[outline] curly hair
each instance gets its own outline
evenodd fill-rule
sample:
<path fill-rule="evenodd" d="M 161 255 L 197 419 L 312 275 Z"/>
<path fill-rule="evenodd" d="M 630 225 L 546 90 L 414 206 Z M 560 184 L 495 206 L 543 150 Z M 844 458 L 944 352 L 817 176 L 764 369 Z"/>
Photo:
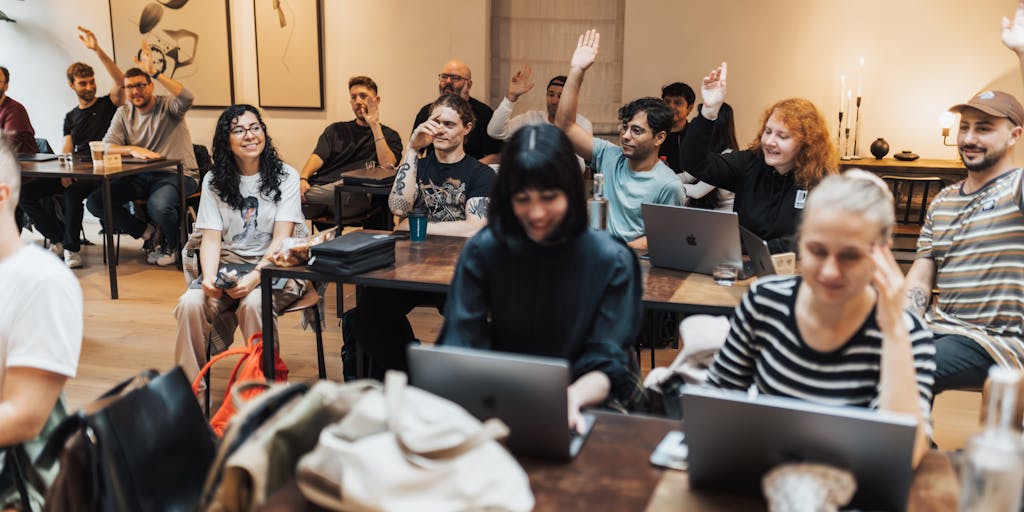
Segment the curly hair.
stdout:
<path fill-rule="evenodd" d="M 263 122 L 261 114 L 254 106 L 246 104 L 237 104 L 227 108 L 218 119 L 213 139 L 213 148 L 210 186 L 220 199 L 236 210 L 242 210 L 244 206 L 244 199 L 241 195 L 239 189 L 241 174 L 230 144 L 230 131 L 237 123 L 238 118 L 246 112 L 253 112 L 264 131 L 265 141 L 264 148 L 259 158 L 259 192 L 265 197 L 277 203 L 281 198 L 281 185 L 286 175 L 281 161 Z"/>
<path fill-rule="evenodd" d="M 439 97 L 436 101 L 432 103 L 429 109 L 431 114 L 439 107 L 448 107 L 455 111 L 458 115 L 464 126 L 468 126 L 475 123 L 475 114 L 470 103 L 466 100 L 459 96 L 454 94 L 447 94 Z"/>
<path fill-rule="evenodd" d="M 800 151 L 796 158 L 795 167 L 795 178 L 798 186 L 811 189 L 827 175 L 838 173 L 838 154 L 829 134 L 825 119 L 811 101 L 801 98 L 791 98 L 777 102 L 766 110 L 761 119 L 760 128 L 749 149 L 761 152 L 761 140 L 767 121 L 772 115 L 777 113 L 780 121 L 790 130 L 801 145 Z"/>

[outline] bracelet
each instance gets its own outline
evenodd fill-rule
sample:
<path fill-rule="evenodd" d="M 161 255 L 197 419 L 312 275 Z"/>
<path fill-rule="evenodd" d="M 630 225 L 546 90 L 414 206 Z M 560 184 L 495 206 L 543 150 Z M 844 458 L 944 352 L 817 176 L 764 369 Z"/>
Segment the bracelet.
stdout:
<path fill-rule="evenodd" d="M 385 140 L 385 137 L 381 136 L 383 137 L 375 138 L 374 137 L 374 141 L 377 142 L 384 140 Z"/>
<path fill-rule="evenodd" d="M 300 177 L 300 181 L 306 181 L 308 184 L 308 178 L 302 177 Z"/>

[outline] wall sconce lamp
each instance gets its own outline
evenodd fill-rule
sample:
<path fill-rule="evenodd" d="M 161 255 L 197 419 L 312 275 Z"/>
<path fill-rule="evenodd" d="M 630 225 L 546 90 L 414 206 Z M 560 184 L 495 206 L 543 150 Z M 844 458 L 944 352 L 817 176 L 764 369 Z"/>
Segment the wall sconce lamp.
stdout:
<path fill-rule="evenodd" d="M 955 120 L 955 114 L 949 111 L 946 111 L 939 115 L 939 123 L 942 129 L 943 145 L 946 146 L 957 146 L 956 142 L 949 144 L 948 139 L 951 127 Z"/>

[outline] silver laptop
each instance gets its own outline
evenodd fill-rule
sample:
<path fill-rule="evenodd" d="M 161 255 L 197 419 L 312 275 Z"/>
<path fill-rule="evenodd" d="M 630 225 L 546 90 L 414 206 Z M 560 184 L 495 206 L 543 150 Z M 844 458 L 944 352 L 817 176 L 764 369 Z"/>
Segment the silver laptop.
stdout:
<path fill-rule="evenodd" d="M 742 263 L 738 230 L 738 217 L 736 213 L 665 205 L 641 204 L 651 265 L 711 275 L 715 266 L 724 262 L 730 262 L 740 267 Z"/>
<path fill-rule="evenodd" d="M 767 243 L 752 232 L 742 226 L 739 225 L 741 245 L 748 258 L 744 263 L 742 279 L 757 276 L 773 275 L 777 273 Z"/>
<path fill-rule="evenodd" d="M 562 359 L 515 354 L 460 347 L 411 345 L 408 350 L 410 378 L 413 385 L 457 403 L 480 420 L 496 417 L 506 423 L 510 430 L 507 446 L 513 453 L 556 459 L 571 459 L 578 453 L 594 422 L 593 415 L 584 414 L 584 434 L 578 434 L 568 429 L 567 391 L 570 375 L 568 363 Z"/>
<path fill-rule="evenodd" d="M 760 396 L 752 398 L 747 392 L 688 386 L 683 390 L 684 424 L 690 485 L 694 488 L 706 488 L 761 495 L 761 477 L 780 463 L 800 461 L 824 463 L 851 471 L 857 482 L 857 491 L 851 503 L 853 508 L 873 510 L 903 510 L 906 506 L 912 475 L 911 463 L 915 437 L 916 422 L 912 416 L 863 408 L 826 406 L 788 398 Z"/>

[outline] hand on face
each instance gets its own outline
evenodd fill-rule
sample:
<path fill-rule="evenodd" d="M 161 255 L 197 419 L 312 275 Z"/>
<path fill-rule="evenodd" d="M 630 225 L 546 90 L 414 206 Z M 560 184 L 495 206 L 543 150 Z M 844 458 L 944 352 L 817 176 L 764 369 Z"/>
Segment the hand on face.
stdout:
<path fill-rule="evenodd" d="M 877 299 L 876 318 L 882 331 L 898 328 L 902 325 L 903 308 L 906 294 L 906 282 L 904 276 L 889 247 L 880 243 L 873 247 L 871 256 L 875 266 L 872 279 L 872 284 L 877 293 Z"/>
<path fill-rule="evenodd" d="M 416 127 L 410 139 L 409 144 L 410 148 L 419 151 L 433 143 L 434 138 L 441 130 L 441 125 L 436 121 L 429 119 Z"/>
<path fill-rule="evenodd" d="M 570 68 L 577 68 L 585 71 L 595 62 L 599 51 L 600 34 L 595 29 L 591 29 L 579 36 L 577 46 L 572 56 L 570 64 Z"/>
<path fill-rule="evenodd" d="M 379 124 L 379 104 L 378 100 L 372 97 L 368 97 L 365 102 L 366 103 L 359 106 L 364 120 L 367 124 L 372 125 Z"/>

